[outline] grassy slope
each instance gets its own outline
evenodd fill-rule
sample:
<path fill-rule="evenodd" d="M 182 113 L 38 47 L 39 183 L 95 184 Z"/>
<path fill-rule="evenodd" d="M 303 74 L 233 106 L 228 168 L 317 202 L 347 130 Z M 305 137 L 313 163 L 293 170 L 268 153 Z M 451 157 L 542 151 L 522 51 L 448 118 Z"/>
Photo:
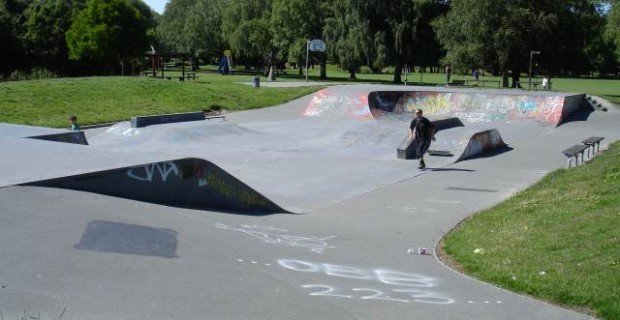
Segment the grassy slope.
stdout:
<path fill-rule="evenodd" d="M 250 76 L 222 76 L 215 74 L 199 74 L 197 81 L 180 82 L 176 80 L 166 80 L 141 77 L 106 77 L 70 78 L 0 83 L 0 122 L 6 122 L 41 126 L 68 127 L 68 115 L 77 114 L 81 125 L 124 120 L 136 115 L 159 114 L 210 109 L 216 106 L 231 110 L 239 110 L 276 105 L 315 91 L 317 87 L 280 89 L 272 88 L 254 88 L 236 83 L 249 80 Z"/>
<path fill-rule="evenodd" d="M 67 117 L 71 114 L 77 114 L 82 125 L 124 120 L 136 115 L 157 114 L 211 109 L 215 105 L 232 110 L 255 108 L 274 105 L 308 94 L 318 88 L 254 89 L 237 83 L 250 81 L 251 75 L 227 76 L 203 72 L 198 74 L 198 80 L 182 83 L 177 80 L 165 80 L 140 77 L 105 77 L 71 78 L 14 82 L 0 82 L 0 122 L 7 122 L 43 126 L 64 127 L 68 125 Z M 620 103 L 620 80 L 570 79 L 553 79 L 554 89 L 562 91 L 583 92 L 602 96 L 616 103 Z M 414 73 L 408 76 L 408 83 L 413 84 L 436 85 L 445 82 L 445 74 Z M 358 74 L 358 82 L 390 82 L 394 76 L 390 74 Z M 347 73 L 330 65 L 328 69 L 329 80 L 349 82 Z M 278 80 L 301 80 L 295 70 L 289 70 L 289 75 Z M 318 78 L 318 67 L 309 73 L 313 79 Z M 453 75 L 452 79 L 471 79 L 471 76 Z M 496 80 L 500 78 L 485 76 L 481 79 Z M 173 76 L 177 73 L 171 72 L 166 74 Z M 207 66 L 210 70 L 215 67 Z"/>
<path fill-rule="evenodd" d="M 511 290 L 521 292 L 569 306 L 590 308 L 605 319 L 620 319 L 620 142 L 616 142 L 607 152 L 587 164 L 570 170 L 563 169 L 551 173 L 538 183 L 495 207 L 476 214 L 447 235 L 443 243 L 445 252 L 466 272 L 485 281 L 492 282 Z M 475 249 L 482 249 L 478 254 Z"/>

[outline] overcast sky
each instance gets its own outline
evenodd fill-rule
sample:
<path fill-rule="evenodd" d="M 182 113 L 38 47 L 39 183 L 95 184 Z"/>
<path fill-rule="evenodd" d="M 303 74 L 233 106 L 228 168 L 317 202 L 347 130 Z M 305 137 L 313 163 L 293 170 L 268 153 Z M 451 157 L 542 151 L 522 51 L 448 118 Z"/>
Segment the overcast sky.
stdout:
<path fill-rule="evenodd" d="M 163 13 L 165 6 L 168 1 L 169 0 L 144 0 L 144 2 L 148 4 L 153 10 L 161 14 L 162 13 Z"/>

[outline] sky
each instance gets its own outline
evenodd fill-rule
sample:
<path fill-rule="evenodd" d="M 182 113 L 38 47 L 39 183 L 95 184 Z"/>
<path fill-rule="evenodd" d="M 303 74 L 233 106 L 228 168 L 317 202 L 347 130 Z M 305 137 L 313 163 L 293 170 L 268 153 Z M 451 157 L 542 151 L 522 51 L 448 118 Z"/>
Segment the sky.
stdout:
<path fill-rule="evenodd" d="M 153 10 L 161 14 L 162 12 L 163 14 L 164 10 L 165 6 L 168 1 L 169 0 L 144 0 L 144 2 L 148 4 Z"/>

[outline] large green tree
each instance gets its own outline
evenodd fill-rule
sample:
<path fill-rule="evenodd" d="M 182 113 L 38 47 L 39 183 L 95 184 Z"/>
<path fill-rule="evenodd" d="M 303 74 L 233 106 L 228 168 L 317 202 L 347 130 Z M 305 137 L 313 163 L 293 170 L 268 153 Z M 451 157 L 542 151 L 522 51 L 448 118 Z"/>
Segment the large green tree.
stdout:
<path fill-rule="evenodd" d="M 450 13 L 434 22 L 434 26 L 439 39 L 447 51 L 445 61 L 454 65 L 455 69 L 464 71 L 470 68 L 483 67 L 504 75 L 504 85 L 507 85 L 507 75 L 510 70 L 515 81 L 521 72 L 529 72 L 530 55 L 532 51 L 541 51 L 534 58 L 534 66 L 538 64 L 540 70 L 556 74 L 579 74 L 605 66 L 609 48 L 601 37 L 604 24 L 604 18 L 600 10 L 601 1 L 583 0 L 550 0 L 528 1 L 480 0 L 452 0 Z"/>
<path fill-rule="evenodd" d="M 258 67 L 262 66 L 265 59 L 265 55 L 272 51 L 271 43 L 272 37 L 270 26 L 271 0 L 239 0 L 237 1 L 229 1 L 225 6 L 222 17 L 222 33 L 225 40 L 227 42 L 235 57 L 239 62 L 248 66 L 252 65 Z"/>
<path fill-rule="evenodd" d="M 306 44 L 309 39 L 319 39 L 323 38 L 323 30 L 325 19 L 330 13 L 326 5 L 326 1 L 320 0 L 272 0 L 272 6 L 270 24 L 273 48 L 277 51 L 280 58 L 285 59 L 290 63 L 298 66 L 300 71 L 306 57 Z M 311 53 L 315 56 L 319 58 L 321 70 L 320 75 L 322 79 L 326 78 L 325 58 L 325 54 L 321 53 Z M 338 6 L 338 1 L 330 2 L 329 6 Z"/>
<path fill-rule="evenodd" d="M 24 12 L 25 20 L 23 27 L 24 32 L 23 36 L 28 55 L 34 66 L 51 69 L 58 73 L 64 73 L 69 64 L 67 44 L 65 35 L 72 23 L 72 13 L 74 9 L 74 2 L 63 0 L 35 0 Z"/>
<path fill-rule="evenodd" d="M 126 60 L 140 57 L 147 49 L 149 45 L 147 33 L 153 21 L 152 17 L 146 17 L 134 3 L 139 0 L 132 1 L 128 0 L 87 0 L 85 8 L 77 14 L 72 25 L 66 34 L 67 45 L 69 50 L 69 58 L 77 60 L 86 60 L 115 71 L 117 65 Z"/>
<path fill-rule="evenodd" d="M 164 13 L 158 20 L 157 35 L 160 45 L 158 49 L 162 51 L 171 51 L 182 52 L 191 54 L 195 57 L 211 62 L 221 54 L 224 46 L 221 30 L 223 0 L 172 0 L 166 6 Z"/>
<path fill-rule="evenodd" d="M 366 62 L 369 66 L 371 63 L 364 58 L 371 56 L 369 50 L 372 39 L 368 37 L 368 29 L 367 24 L 359 11 L 354 5 L 354 0 L 337 0 L 332 2 L 331 9 L 332 13 L 325 19 L 324 35 L 325 39 L 328 44 L 327 48 L 334 61 L 338 63 L 341 68 L 348 71 L 351 79 L 356 79 L 355 73 L 357 69 Z"/>
<path fill-rule="evenodd" d="M 356 0 L 354 7 L 361 12 L 361 16 L 366 19 L 368 36 L 372 39 L 369 60 L 375 68 L 391 65 L 395 68 L 393 82 L 400 83 L 402 67 L 406 64 L 412 65 L 428 63 L 433 55 L 426 52 L 439 52 L 430 28 L 430 21 L 443 14 L 447 5 L 447 1 L 433 0 L 399 0 L 393 1 L 371 0 Z"/>
<path fill-rule="evenodd" d="M 0 78 L 7 75 L 13 71 L 26 67 L 28 63 L 25 47 L 22 40 L 21 31 L 24 18 L 23 13 L 26 7 L 29 5 L 30 1 L 22 0 L 0 0 Z"/>

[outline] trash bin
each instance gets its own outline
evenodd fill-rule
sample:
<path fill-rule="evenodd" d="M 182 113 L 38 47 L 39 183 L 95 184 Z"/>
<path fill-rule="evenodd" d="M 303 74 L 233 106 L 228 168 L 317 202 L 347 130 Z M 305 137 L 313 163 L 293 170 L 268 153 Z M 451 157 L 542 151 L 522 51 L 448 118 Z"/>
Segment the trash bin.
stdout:
<path fill-rule="evenodd" d="M 254 78 L 253 76 L 253 87 L 257 88 L 260 87 L 260 78 L 259 76 L 255 76 Z"/>

